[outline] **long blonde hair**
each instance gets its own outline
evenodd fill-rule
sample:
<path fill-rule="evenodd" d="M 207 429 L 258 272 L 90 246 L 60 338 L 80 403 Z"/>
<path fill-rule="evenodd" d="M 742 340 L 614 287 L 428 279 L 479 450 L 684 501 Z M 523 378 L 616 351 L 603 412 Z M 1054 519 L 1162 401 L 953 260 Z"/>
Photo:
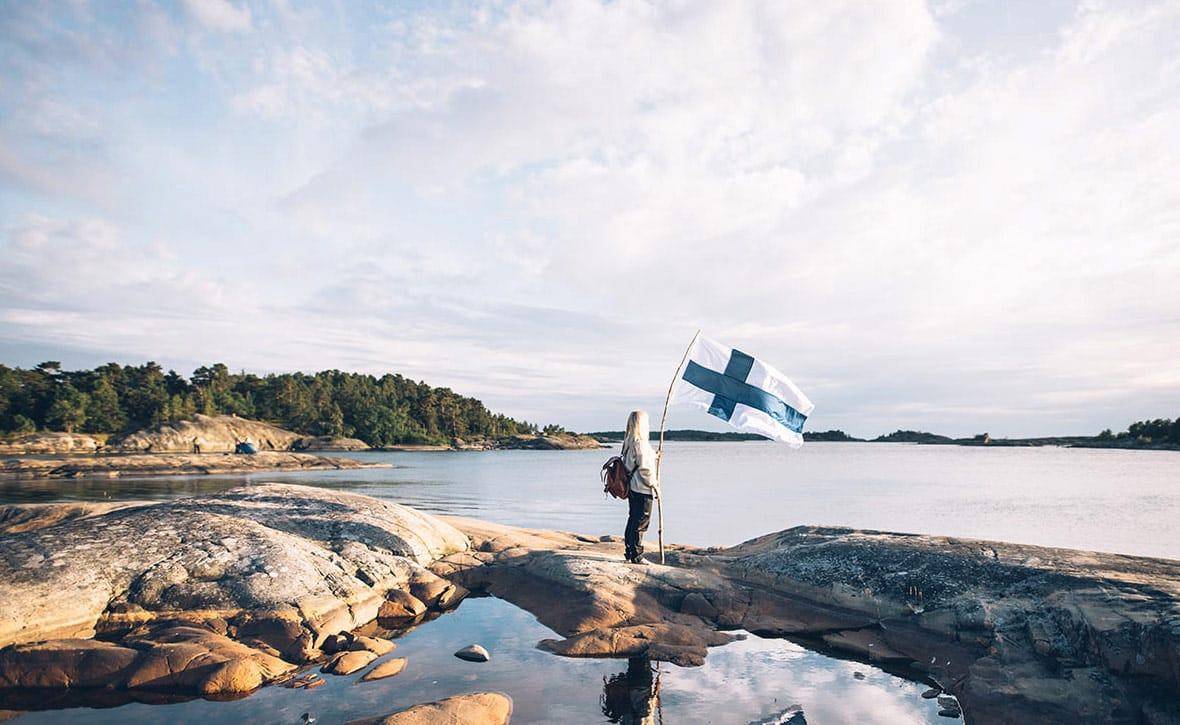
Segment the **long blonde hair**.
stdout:
<path fill-rule="evenodd" d="M 639 450 L 642 443 L 648 442 L 650 437 L 650 426 L 648 414 L 642 410 L 635 410 L 630 413 L 627 421 L 624 439 L 625 446 L 629 446 L 633 450 Z"/>

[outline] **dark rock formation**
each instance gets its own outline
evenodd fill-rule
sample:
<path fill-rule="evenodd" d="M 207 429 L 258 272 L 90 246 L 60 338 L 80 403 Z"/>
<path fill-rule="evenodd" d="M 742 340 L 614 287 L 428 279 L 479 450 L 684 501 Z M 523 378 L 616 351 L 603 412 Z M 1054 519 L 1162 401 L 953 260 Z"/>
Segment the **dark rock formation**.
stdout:
<path fill-rule="evenodd" d="M 454 656 L 465 661 L 482 663 L 490 661 L 490 655 L 486 649 L 480 645 L 476 644 L 472 644 L 464 647 L 454 653 Z"/>

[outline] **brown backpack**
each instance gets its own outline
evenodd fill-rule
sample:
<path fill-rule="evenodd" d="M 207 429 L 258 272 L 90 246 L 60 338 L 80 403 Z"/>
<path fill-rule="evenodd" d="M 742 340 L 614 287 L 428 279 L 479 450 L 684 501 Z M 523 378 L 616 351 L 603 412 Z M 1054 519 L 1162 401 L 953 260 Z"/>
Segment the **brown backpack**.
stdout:
<path fill-rule="evenodd" d="M 619 499 L 625 499 L 629 498 L 630 481 L 633 471 L 628 471 L 621 456 L 613 456 L 602 466 L 601 477 L 604 483 L 604 493 Z"/>

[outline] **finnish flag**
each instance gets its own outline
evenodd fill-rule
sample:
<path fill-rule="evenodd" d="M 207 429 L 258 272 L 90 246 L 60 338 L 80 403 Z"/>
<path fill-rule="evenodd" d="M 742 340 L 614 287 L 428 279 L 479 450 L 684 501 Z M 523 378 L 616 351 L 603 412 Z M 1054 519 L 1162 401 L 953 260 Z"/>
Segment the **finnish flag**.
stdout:
<path fill-rule="evenodd" d="M 705 337 L 698 337 L 690 352 L 680 379 L 689 385 L 678 385 L 675 401 L 701 408 L 740 430 L 759 434 L 797 448 L 803 444 L 802 426 L 814 408 L 812 402 L 781 372 L 741 351 L 725 347 Z"/>

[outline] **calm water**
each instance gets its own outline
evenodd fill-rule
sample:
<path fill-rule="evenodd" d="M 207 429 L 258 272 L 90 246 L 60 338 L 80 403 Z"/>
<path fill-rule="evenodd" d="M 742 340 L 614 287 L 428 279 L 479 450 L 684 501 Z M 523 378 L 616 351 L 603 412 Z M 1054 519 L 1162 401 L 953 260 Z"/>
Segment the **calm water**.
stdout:
<path fill-rule="evenodd" d="M 664 455 L 666 540 L 703 545 L 724 545 L 797 524 L 824 524 L 966 536 L 1174 558 L 1180 558 L 1180 457 L 1179 453 L 1061 449 L 990 449 L 880 444 L 810 444 L 797 452 L 771 443 L 670 443 Z M 514 723 L 587 723 L 636 722 L 641 713 L 623 713 L 627 707 L 656 707 L 657 723 L 901 723 L 944 722 L 933 703 L 918 697 L 925 686 L 866 665 L 830 657 L 784 641 L 749 638 L 711 651 L 704 668 L 661 667 L 657 699 L 643 662 L 565 659 L 534 649 L 537 641 L 554 635 L 526 612 L 498 599 L 475 599 L 401 637 L 394 655 L 410 659 L 406 672 L 388 681 L 358 684 L 357 677 L 328 677 L 326 686 L 309 691 L 270 687 L 235 702 L 190 701 L 164 705 L 135 703 L 103 709 L 73 707 L 25 714 L 19 722 L 295 723 L 307 711 L 325 724 L 379 714 L 416 703 L 483 689 L 503 691 L 515 697 Z M 165 498 L 215 491 L 245 483 L 287 481 L 345 489 L 390 499 L 434 512 L 477 516 L 511 524 L 599 533 L 621 533 L 626 506 L 603 497 L 597 472 L 608 451 L 444 453 L 358 453 L 354 458 L 392 463 L 395 468 L 245 476 L 0 482 L 0 502 Z M 493 652 L 493 662 L 478 666 L 454 659 L 450 653 L 469 642 L 481 642 Z"/>
<path fill-rule="evenodd" d="M 326 685 L 309 691 L 269 686 L 244 699 L 228 702 L 197 700 L 167 705 L 130 704 L 111 709 L 77 708 L 27 713 L 16 721 L 22 724 L 72 722 L 119 724 L 130 722 L 183 724 L 298 723 L 303 712 L 310 712 L 322 725 L 381 714 L 418 703 L 468 692 L 492 690 L 507 693 L 514 699 L 513 724 L 639 722 L 645 708 L 663 724 L 789 722 L 781 713 L 800 705 L 807 723 L 922 723 L 949 722 L 937 716 L 937 705 L 919 696 L 926 686 L 856 663 L 826 657 L 786 641 L 751 638 L 711 650 L 704 666 L 692 669 L 661 664 L 658 681 L 647 681 L 648 663 L 639 661 L 561 658 L 534 648 L 539 640 L 556 636 L 527 613 L 497 598 L 468 599 L 456 610 L 397 639 L 398 648 L 387 657 L 407 657 L 407 669 L 392 679 L 359 683 L 360 674 L 345 677 L 325 676 Z M 485 645 L 493 656 L 491 662 L 479 664 L 460 661 L 450 653 L 474 641 Z"/>
<path fill-rule="evenodd" d="M 953 535 L 1180 559 L 1180 452 L 1042 448 L 979 448 L 893 444 L 809 444 L 796 451 L 771 443 L 668 443 L 664 459 L 666 541 L 721 546 L 799 524 L 829 524 L 897 531 Z M 357 458 L 392 463 L 396 468 L 290 474 L 82 481 L 0 482 L 0 502 L 109 498 L 160 498 L 216 490 L 244 483 L 281 480 L 348 489 L 413 505 L 429 511 L 476 516 L 516 525 L 558 528 L 590 533 L 621 533 L 626 513 L 623 503 L 603 497 L 597 471 L 609 452 L 605 451 L 528 451 L 349 454 Z"/>

